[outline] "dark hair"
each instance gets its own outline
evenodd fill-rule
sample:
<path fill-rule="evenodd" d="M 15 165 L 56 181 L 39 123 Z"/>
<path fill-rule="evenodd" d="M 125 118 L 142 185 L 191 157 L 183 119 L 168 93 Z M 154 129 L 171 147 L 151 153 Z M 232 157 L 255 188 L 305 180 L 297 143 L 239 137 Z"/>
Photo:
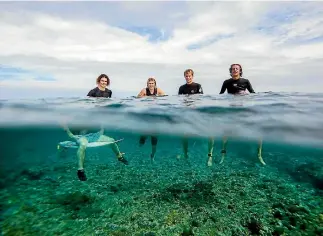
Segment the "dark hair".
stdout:
<path fill-rule="evenodd" d="M 240 75 L 241 77 L 243 73 L 242 68 L 243 67 L 239 64 L 232 64 L 229 69 L 230 75 L 232 72 L 232 68 L 234 65 L 238 65 L 240 68 Z"/>
<path fill-rule="evenodd" d="M 105 74 L 101 74 L 97 77 L 96 82 L 97 84 L 101 82 L 99 81 L 103 78 L 106 78 L 107 80 L 107 86 L 111 85 L 110 84 L 110 80 L 109 77 Z"/>

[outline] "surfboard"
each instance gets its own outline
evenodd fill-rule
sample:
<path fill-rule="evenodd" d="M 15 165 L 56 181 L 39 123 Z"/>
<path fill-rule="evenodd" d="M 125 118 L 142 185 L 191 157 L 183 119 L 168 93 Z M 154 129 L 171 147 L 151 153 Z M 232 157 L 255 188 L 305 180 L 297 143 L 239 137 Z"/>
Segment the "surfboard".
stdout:
<path fill-rule="evenodd" d="M 87 144 L 87 148 L 92 148 L 97 147 L 104 146 L 119 142 L 123 140 L 124 139 L 118 139 L 120 140 L 116 140 L 113 142 L 105 142 L 103 141 L 91 142 Z M 60 147 L 69 148 L 79 148 L 79 146 L 77 142 L 73 141 L 63 141 L 58 143 L 57 148 L 58 150 Z"/>

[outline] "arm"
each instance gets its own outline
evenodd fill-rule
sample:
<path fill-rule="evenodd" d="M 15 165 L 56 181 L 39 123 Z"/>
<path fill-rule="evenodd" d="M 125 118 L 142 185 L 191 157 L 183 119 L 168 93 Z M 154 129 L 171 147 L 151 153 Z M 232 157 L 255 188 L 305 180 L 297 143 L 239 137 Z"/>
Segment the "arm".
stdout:
<path fill-rule="evenodd" d="M 226 81 L 224 81 L 221 89 L 220 94 L 222 94 L 226 91 L 227 87 L 226 85 Z"/>
<path fill-rule="evenodd" d="M 104 134 L 104 128 L 102 124 L 101 123 L 101 128 L 99 132 L 101 136 L 102 135 Z"/>
<path fill-rule="evenodd" d="M 203 94 L 203 90 L 201 84 L 199 87 L 199 93 L 202 94 Z"/>
<path fill-rule="evenodd" d="M 68 136 L 73 139 L 76 139 L 72 132 L 70 131 L 66 124 L 64 124 L 62 125 L 64 130 L 66 131 Z"/>
<path fill-rule="evenodd" d="M 255 93 L 255 91 L 253 89 L 251 84 L 249 80 L 247 80 L 247 90 L 251 93 Z"/>
<path fill-rule="evenodd" d="M 87 95 L 87 96 L 91 97 L 95 97 L 94 94 L 94 90 L 90 90 Z"/>
<path fill-rule="evenodd" d="M 110 93 L 109 98 L 113 97 L 112 96 L 112 91 L 110 89 Z"/>
<path fill-rule="evenodd" d="M 157 95 L 165 95 L 165 93 L 162 89 L 158 88 L 157 89 Z"/>
<path fill-rule="evenodd" d="M 180 87 L 178 92 L 178 96 L 179 95 L 183 94 L 183 90 L 182 87 Z"/>
<path fill-rule="evenodd" d="M 143 88 L 137 96 L 138 97 L 142 97 L 146 95 L 146 90 L 144 89 Z"/>

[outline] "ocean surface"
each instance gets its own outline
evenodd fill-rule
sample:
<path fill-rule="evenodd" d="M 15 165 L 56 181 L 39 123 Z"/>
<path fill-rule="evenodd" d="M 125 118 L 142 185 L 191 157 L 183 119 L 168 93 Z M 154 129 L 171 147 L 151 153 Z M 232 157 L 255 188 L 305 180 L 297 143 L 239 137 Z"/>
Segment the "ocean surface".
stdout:
<path fill-rule="evenodd" d="M 0 100 L 0 222 L 2 235 L 323 235 L 323 94 L 289 93 L 268 92 L 246 95 L 202 95 L 112 99 L 102 98 L 65 98 L 5 100 Z M 84 167 L 88 180 L 80 182 L 76 174 L 78 169 L 77 149 L 58 149 L 58 142 L 71 140 L 63 129 L 62 124 L 67 124 L 73 134 L 98 132 L 103 126 L 104 134 L 116 140 L 123 139 L 118 145 L 130 165 L 118 162 L 114 154 L 108 146 L 87 149 Z M 208 142 L 210 138 L 214 139 L 212 166 L 207 166 Z M 150 135 L 158 138 L 157 150 L 154 161 L 150 159 L 151 147 Z M 188 139 L 188 158 L 183 157 L 183 139 Z M 262 141 L 262 157 L 265 165 L 260 162 L 258 156 L 258 143 Z M 223 137 L 227 137 L 226 154 L 222 162 Z M 143 134 L 148 137 L 144 146 L 139 146 L 139 139 Z"/>

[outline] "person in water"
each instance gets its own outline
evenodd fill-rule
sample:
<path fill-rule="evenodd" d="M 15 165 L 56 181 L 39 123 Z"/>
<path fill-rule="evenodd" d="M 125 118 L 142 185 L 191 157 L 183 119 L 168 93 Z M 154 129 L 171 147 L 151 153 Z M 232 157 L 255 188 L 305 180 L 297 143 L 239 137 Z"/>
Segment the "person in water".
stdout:
<path fill-rule="evenodd" d="M 157 84 L 155 78 L 150 77 L 147 81 L 147 87 L 142 89 L 138 95 L 138 97 L 153 96 L 161 96 L 165 95 L 164 91 L 156 86 L 158 85 Z M 154 161 L 155 154 L 157 149 L 157 144 L 158 140 L 156 136 L 151 136 L 151 148 L 152 146 L 151 154 L 150 156 L 152 161 Z M 148 136 L 142 135 L 141 135 L 139 139 L 139 146 L 141 147 L 145 144 L 147 137 Z"/>
<path fill-rule="evenodd" d="M 80 181 L 86 181 L 87 179 L 84 169 L 85 154 L 87 146 L 88 143 L 93 142 L 108 142 L 112 144 L 109 144 L 112 150 L 115 154 L 118 160 L 119 161 L 126 165 L 128 165 L 128 161 L 123 157 L 124 153 L 121 153 L 117 144 L 116 144 L 114 139 L 105 135 L 104 136 L 104 131 L 103 127 L 99 132 L 86 134 L 86 131 L 84 130 L 81 131 L 81 135 L 74 135 L 69 129 L 66 124 L 62 124 L 63 128 L 67 133 L 68 136 L 73 139 L 77 142 L 79 146 L 77 151 L 78 163 L 78 168 L 77 175 Z"/>
<path fill-rule="evenodd" d="M 243 73 L 242 68 L 240 64 L 232 64 L 229 69 L 230 74 L 231 78 L 224 81 L 220 91 L 220 94 L 222 94 L 226 91 L 226 89 L 229 94 L 245 94 L 247 89 L 250 93 L 255 93 L 255 92 L 249 80 L 241 77 Z"/>
<path fill-rule="evenodd" d="M 194 72 L 192 69 L 188 69 L 184 71 L 184 75 L 186 82 L 187 83 L 179 87 L 178 95 L 182 95 L 197 94 L 203 94 L 203 90 L 201 84 L 194 82 Z"/>
<path fill-rule="evenodd" d="M 180 87 L 178 91 L 178 95 L 188 95 L 199 94 L 203 94 L 203 89 L 201 85 L 201 84 L 194 82 L 194 72 L 192 69 L 188 69 L 184 71 L 184 75 L 186 82 L 187 83 L 181 86 Z M 214 140 L 213 138 L 209 138 L 208 143 L 208 159 L 207 163 L 209 166 L 212 165 L 212 156 L 214 145 Z M 185 137 L 182 139 L 182 143 L 184 155 L 184 159 L 188 160 L 188 139 L 189 138 Z"/>
<path fill-rule="evenodd" d="M 221 89 L 220 94 L 222 94 L 226 91 L 226 89 L 229 94 L 237 95 L 246 94 L 246 90 L 248 90 L 250 94 L 251 93 L 255 93 L 255 92 L 249 80 L 241 77 L 243 73 L 242 66 L 239 64 L 232 64 L 229 69 L 230 74 L 231 78 L 224 81 Z M 226 150 L 228 140 L 228 136 L 224 136 L 222 142 L 222 148 L 221 152 L 222 156 L 221 159 L 220 164 L 222 164 L 226 155 L 227 151 Z M 258 139 L 258 158 L 260 162 L 264 165 L 266 165 L 267 164 L 263 161 L 262 154 L 262 139 Z"/>
<path fill-rule="evenodd" d="M 100 97 L 111 98 L 112 94 L 112 91 L 107 88 L 110 84 L 110 80 L 108 76 L 105 74 L 100 74 L 96 80 L 97 87 L 93 89 L 88 92 L 87 96 L 92 97 Z"/>
<path fill-rule="evenodd" d="M 146 88 L 143 88 L 137 96 L 137 97 L 154 96 L 161 96 L 165 95 L 164 91 L 162 89 L 158 88 L 156 82 L 155 78 L 151 77 L 147 79 L 147 84 Z"/>

